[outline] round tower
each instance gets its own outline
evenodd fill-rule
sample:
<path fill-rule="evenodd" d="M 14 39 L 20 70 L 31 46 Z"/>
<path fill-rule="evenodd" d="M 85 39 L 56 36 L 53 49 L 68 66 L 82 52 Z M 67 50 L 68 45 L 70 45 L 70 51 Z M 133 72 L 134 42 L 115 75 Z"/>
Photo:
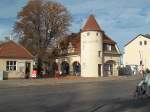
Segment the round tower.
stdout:
<path fill-rule="evenodd" d="M 81 35 L 81 76 L 84 77 L 96 77 L 103 76 L 103 44 L 102 31 L 98 24 L 97 23 L 93 15 L 90 15 L 85 25 L 82 30 Z"/>

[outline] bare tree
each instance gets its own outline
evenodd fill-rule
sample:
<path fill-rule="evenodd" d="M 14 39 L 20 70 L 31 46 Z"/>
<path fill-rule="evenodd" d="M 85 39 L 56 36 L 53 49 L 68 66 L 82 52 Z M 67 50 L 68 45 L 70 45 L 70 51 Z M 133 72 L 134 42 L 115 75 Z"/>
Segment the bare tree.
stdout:
<path fill-rule="evenodd" d="M 15 25 L 14 30 L 15 34 L 16 33 L 20 43 L 22 44 L 28 49 L 35 55 L 37 56 L 39 60 L 41 60 L 43 55 L 45 52 L 48 46 L 53 44 L 51 42 L 52 38 L 56 38 L 65 34 L 67 30 L 68 32 L 68 27 L 70 24 L 70 20 L 71 18 L 69 13 L 67 9 L 62 5 L 58 3 L 53 1 L 43 0 L 30 0 L 27 4 L 18 14 L 18 20 Z"/>

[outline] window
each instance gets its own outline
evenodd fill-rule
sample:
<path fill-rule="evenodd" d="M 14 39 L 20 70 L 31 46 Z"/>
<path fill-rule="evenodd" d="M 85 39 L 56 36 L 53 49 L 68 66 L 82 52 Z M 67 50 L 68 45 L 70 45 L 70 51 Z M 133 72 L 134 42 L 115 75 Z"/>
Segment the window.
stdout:
<path fill-rule="evenodd" d="M 97 31 L 96 36 L 99 36 L 99 33 Z"/>
<path fill-rule="evenodd" d="M 144 45 L 147 45 L 147 41 L 144 41 Z"/>
<path fill-rule="evenodd" d="M 103 50 L 106 51 L 112 51 L 112 45 L 110 44 L 104 44 Z"/>
<path fill-rule="evenodd" d="M 91 33 L 87 32 L 87 36 L 91 35 L 89 34 Z"/>
<path fill-rule="evenodd" d="M 142 41 L 141 41 L 139 43 L 142 47 Z"/>
<path fill-rule="evenodd" d="M 106 50 L 108 51 L 112 51 L 110 50 L 112 49 L 110 44 L 107 44 L 106 46 Z"/>
<path fill-rule="evenodd" d="M 98 56 L 101 57 L 102 57 L 102 52 L 100 51 L 98 51 Z"/>
<path fill-rule="evenodd" d="M 6 70 L 9 71 L 15 71 L 16 69 L 16 61 L 7 61 L 6 64 Z"/>

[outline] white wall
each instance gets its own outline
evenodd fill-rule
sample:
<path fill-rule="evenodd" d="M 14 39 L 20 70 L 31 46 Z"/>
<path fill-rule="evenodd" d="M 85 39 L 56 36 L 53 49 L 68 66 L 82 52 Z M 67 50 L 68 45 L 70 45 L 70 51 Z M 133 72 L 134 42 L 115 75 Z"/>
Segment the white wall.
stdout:
<path fill-rule="evenodd" d="M 92 31 L 88 31 L 86 32 L 82 32 L 81 35 L 81 76 L 84 77 L 99 77 L 98 70 L 98 64 L 103 64 L 103 61 L 102 56 L 103 58 L 102 54 L 103 54 L 102 52 L 100 58 L 99 55 L 98 51 L 103 51 L 102 40 L 102 36 L 100 32 Z M 88 34 L 89 32 L 89 36 Z M 98 36 L 97 34 L 98 32 Z"/>
<path fill-rule="evenodd" d="M 150 70 L 150 51 L 149 53 L 150 49 L 150 39 L 146 38 L 141 35 L 138 36 L 138 37 L 126 46 L 125 46 L 124 50 L 123 61 L 124 65 L 140 65 L 140 60 L 142 60 L 144 65 L 145 70 L 147 68 L 149 68 Z M 144 41 L 147 41 L 147 45 L 144 45 Z M 142 46 L 138 43 L 141 41 L 142 41 Z"/>

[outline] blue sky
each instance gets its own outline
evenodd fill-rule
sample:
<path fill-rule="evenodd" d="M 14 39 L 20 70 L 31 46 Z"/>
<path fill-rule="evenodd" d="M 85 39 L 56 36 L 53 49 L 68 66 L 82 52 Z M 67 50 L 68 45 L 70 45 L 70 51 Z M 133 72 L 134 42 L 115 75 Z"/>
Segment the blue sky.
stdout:
<path fill-rule="evenodd" d="M 72 27 L 71 25 L 70 30 L 73 32 L 78 32 L 83 26 L 89 14 L 94 14 L 100 26 L 106 33 L 110 37 L 117 42 L 121 50 L 123 50 L 123 46 L 130 40 L 139 34 L 150 34 L 150 0 L 55 0 L 66 6 L 70 12 L 73 18 Z M 2 40 L 4 36 L 6 36 L 10 34 L 16 19 L 17 12 L 26 4 L 28 0 L 1 0 L 0 7 L 0 39 Z"/>

